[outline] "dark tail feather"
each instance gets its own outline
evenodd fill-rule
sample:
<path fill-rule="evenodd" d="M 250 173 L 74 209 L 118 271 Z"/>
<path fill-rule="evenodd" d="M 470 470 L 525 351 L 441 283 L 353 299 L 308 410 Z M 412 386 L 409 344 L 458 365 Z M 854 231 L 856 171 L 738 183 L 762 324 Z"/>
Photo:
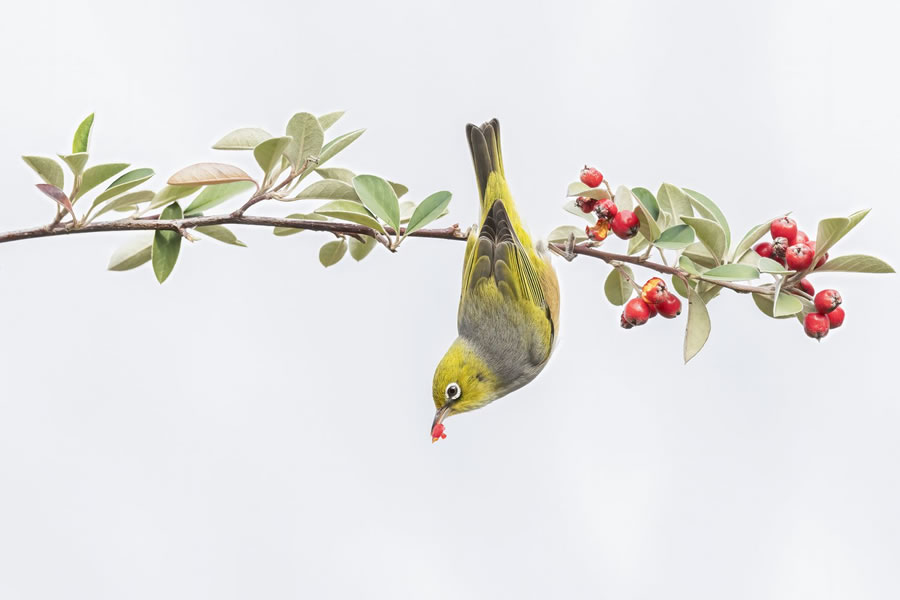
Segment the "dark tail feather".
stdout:
<path fill-rule="evenodd" d="M 479 193 L 483 201 L 490 173 L 496 171 L 503 175 L 503 168 L 500 141 L 499 121 L 495 118 L 479 127 L 472 124 L 467 124 L 466 131 L 477 179 Z"/>

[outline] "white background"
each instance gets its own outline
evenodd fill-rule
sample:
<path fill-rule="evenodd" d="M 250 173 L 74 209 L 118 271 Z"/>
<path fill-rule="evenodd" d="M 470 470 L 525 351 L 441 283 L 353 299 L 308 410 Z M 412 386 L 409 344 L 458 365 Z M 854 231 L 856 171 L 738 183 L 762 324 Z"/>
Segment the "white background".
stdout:
<path fill-rule="evenodd" d="M 462 244 L 412 239 L 396 257 L 383 252 L 326 270 L 315 259 L 324 233 L 276 239 L 268 231 L 243 229 L 246 250 L 206 240 L 187 248 L 169 281 L 160 287 L 147 267 L 123 274 L 104 270 L 110 251 L 125 238 L 112 234 L 18 242 L 0 247 L 0 597 L 5 599 L 492 598 L 888 599 L 900 596 L 900 412 L 896 394 L 897 277 L 822 274 L 813 283 L 843 291 L 848 322 L 819 345 L 805 337 L 796 321 L 768 321 L 745 296 L 725 293 L 710 306 L 714 332 L 705 350 L 687 367 L 680 360 L 684 318 L 625 332 L 602 294 L 605 265 L 585 259 L 558 265 L 563 293 L 562 343 L 545 372 L 531 385 L 484 410 L 448 421 L 448 440 L 430 444 L 432 370 L 454 335 Z M 334 132 L 369 129 L 335 164 L 408 183 L 414 200 L 442 188 L 455 192 L 451 218 L 465 225 L 476 219 L 475 184 L 463 133 L 465 122 L 501 118 L 507 177 L 535 234 L 578 220 L 560 211 L 564 188 L 585 161 L 600 167 L 613 183 L 657 188 L 663 180 L 703 191 L 723 206 L 737 237 L 758 222 L 790 209 L 811 233 L 818 218 L 875 208 L 837 252 L 869 252 L 898 264 L 896 174 L 900 130 L 897 7 L 884 2 L 401 2 L 201 2 L 26 2 L 7 9 L 0 27 L 3 68 L 0 230 L 46 223 L 53 210 L 19 155 L 66 152 L 78 121 L 96 110 L 92 158 L 156 168 L 155 188 L 178 168 L 201 160 L 231 160 L 252 168 L 250 157 L 211 151 L 209 145 L 235 126 L 260 126 L 277 132 L 295 111 L 350 110 Z M 283 215 L 305 207 L 277 206 L 257 211 Z"/>

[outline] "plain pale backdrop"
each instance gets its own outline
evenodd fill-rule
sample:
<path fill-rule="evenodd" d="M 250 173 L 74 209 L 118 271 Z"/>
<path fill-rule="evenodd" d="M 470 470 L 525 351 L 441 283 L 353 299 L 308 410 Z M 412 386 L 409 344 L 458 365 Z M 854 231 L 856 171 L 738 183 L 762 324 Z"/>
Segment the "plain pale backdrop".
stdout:
<path fill-rule="evenodd" d="M 821 275 L 814 282 L 843 291 L 847 324 L 819 345 L 805 337 L 796 321 L 768 321 L 746 297 L 725 292 L 711 306 L 713 337 L 690 366 L 680 363 L 684 318 L 625 332 L 601 293 L 606 266 L 586 259 L 558 265 L 563 293 L 562 341 L 552 361 L 535 383 L 479 412 L 447 421 L 448 440 L 430 444 L 432 370 L 454 335 L 462 244 L 412 239 L 396 257 L 379 250 L 366 261 L 322 269 L 315 256 L 323 233 L 275 239 L 268 231 L 242 229 L 248 250 L 206 240 L 186 248 L 169 282 L 160 287 L 148 268 L 122 274 L 104 270 L 117 234 L 26 241 L 0 246 L 0 597 L 5 599 L 490 598 L 888 599 L 900 597 L 900 412 L 896 390 L 898 280 L 894 276 Z M 507 175 L 534 234 L 578 220 L 560 211 L 565 187 L 585 161 L 598 165 L 615 184 L 656 188 L 663 180 L 698 189 L 721 204 L 738 236 L 756 223 L 790 209 L 811 232 L 817 219 L 873 206 L 871 215 L 837 252 L 869 252 L 898 264 L 897 162 L 900 157 L 897 6 L 873 1 L 653 2 L 200 2 L 24 2 L 7 9 L 0 27 L 3 72 L 0 230 L 42 224 L 53 212 L 19 155 L 65 152 L 78 121 L 96 110 L 92 157 L 156 168 L 155 187 L 181 166 L 204 160 L 252 161 L 208 149 L 217 138 L 236 126 L 260 126 L 277 132 L 296 111 L 349 110 L 335 132 L 367 126 L 368 132 L 333 164 L 402 180 L 417 200 L 441 188 L 455 192 L 449 223 L 475 220 L 475 184 L 463 133 L 465 122 L 501 118 Z M 256 211 L 285 215 L 299 207 L 277 206 Z"/>

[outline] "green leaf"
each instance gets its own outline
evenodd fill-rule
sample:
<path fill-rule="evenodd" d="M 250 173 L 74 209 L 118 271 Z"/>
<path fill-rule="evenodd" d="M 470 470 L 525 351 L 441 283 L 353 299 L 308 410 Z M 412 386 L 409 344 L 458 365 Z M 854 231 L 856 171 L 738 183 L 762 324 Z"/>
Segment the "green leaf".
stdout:
<path fill-rule="evenodd" d="M 355 177 L 355 173 L 346 168 L 318 168 L 314 171 L 324 179 L 335 179 L 352 185 L 352 178 Z"/>
<path fill-rule="evenodd" d="M 284 152 L 293 139 L 284 135 L 283 137 L 271 138 L 262 142 L 255 147 L 253 151 L 256 161 L 267 177 L 281 165 L 282 157 Z"/>
<path fill-rule="evenodd" d="M 151 250 L 153 242 L 153 232 L 141 232 L 114 252 L 111 257 L 107 268 L 111 271 L 125 271 L 133 269 L 151 260 Z"/>
<path fill-rule="evenodd" d="M 75 176 L 81 175 L 89 159 L 89 154 L 86 152 L 82 152 L 69 155 L 58 155 L 69 167 L 72 172 Z"/>
<path fill-rule="evenodd" d="M 672 284 L 672 288 L 683 298 L 688 298 L 688 289 L 685 285 L 685 282 L 681 278 L 676 276 L 672 276 L 671 280 Z M 690 280 L 689 284 L 692 289 L 696 289 L 696 282 Z"/>
<path fill-rule="evenodd" d="M 655 198 L 651 192 L 645 188 L 641 187 L 636 187 L 631 190 L 633 195 L 641 206 L 651 215 L 654 220 L 658 219 L 660 214 L 659 206 Z"/>
<path fill-rule="evenodd" d="M 366 207 L 357 202 L 346 200 L 334 200 L 318 208 L 315 212 L 321 215 L 355 223 L 374 229 L 382 233 L 386 233 L 383 227 Z"/>
<path fill-rule="evenodd" d="M 399 205 L 398 196 L 390 184 L 382 178 L 372 175 L 358 175 L 353 180 L 353 186 L 363 204 L 375 215 L 396 230 L 400 228 Z"/>
<path fill-rule="evenodd" d="M 252 182 L 238 181 L 219 185 L 209 186 L 203 189 L 197 197 L 190 204 L 185 211 L 186 216 L 192 216 L 209 210 L 220 205 L 238 195 L 253 189 L 256 185 Z"/>
<path fill-rule="evenodd" d="M 818 230 L 816 240 L 816 252 L 814 257 L 813 264 L 841 239 L 846 233 L 850 227 L 850 219 L 842 217 L 822 219 L 818 225 Z"/>
<path fill-rule="evenodd" d="M 779 293 L 773 309 L 772 315 L 777 318 L 791 316 L 799 312 L 803 309 L 803 305 L 799 298 L 793 295 L 782 292 Z"/>
<path fill-rule="evenodd" d="M 72 154 L 85 153 L 88 151 L 91 130 L 94 119 L 94 113 L 90 113 L 79 125 L 74 135 L 72 147 Z"/>
<path fill-rule="evenodd" d="M 552 230 L 548 236 L 548 242 L 551 243 L 564 244 L 568 242 L 570 235 L 574 235 L 575 241 L 576 243 L 587 240 L 587 238 L 584 229 L 569 225 L 563 225 Z"/>
<path fill-rule="evenodd" d="M 886 262 L 878 258 L 866 255 L 855 254 L 831 258 L 822 266 L 815 270 L 818 272 L 828 271 L 833 272 L 881 273 L 895 273 L 895 270 Z"/>
<path fill-rule="evenodd" d="M 668 183 L 663 183 L 658 190 L 657 199 L 660 209 L 671 215 L 671 222 L 675 224 L 679 223 L 682 216 L 693 216 L 693 211 L 691 203 L 688 197 L 680 188 Z"/>
<path fill-rule="evenodd" d="M 321 151 L 324 140 L 324 131 L 316 117 L 309 113 L 297 113 L 289 121 L 286 128 L 286 134 L 293 138 L 285 153 L 287 157 L 297 172 L 303 165 L 304 161 L 313 156 L 318 156 Z"/>
<path fill-rule="evenodd" d="M 680 268 L 690 274 L 695 275 L 701 275 L 702 271 L 689 257 L 682 254 L 679 258 L 679 268 Z"/>
<path fill-rule="evenodd" d="M 725 233 L 726 239 L 726 244 L 730 249 L 731 241 L 731 232 L 726 217 L 714 202 L 704 195 L 696 191 L 685 188 L 681 188 L 687 195 L 694 209 L 703 217 L 717 222 L 722 228 Z"/>
<path fill-rule="evenodd" d="M 363 241 L 361 242 L 355 238 L 349 238 L 349 251 L 351 256 L 358 262 L 364 259 L 376 246 L 377 242 L 373 237 L 365 236 Z"/>
<path fill-rule="evenodd" d="M 251 150 L 268 139 L 272 138 L 271 134 L 264 130 L 259 128 L 241 128 L 228 133 L 212 146 L 213 149 L 226 150 Z"/>
<path fill-rule="evenodd" d="M 159 283 L 163 283 L 171 273 L 176 263 L 180 250 L 182 236 L 178 231 L 158 230 L 154 234 L 151 256 L 153 269 Z M 176 201 L 164 209 L 160 216 L 160 220 L 177 220 L 183 217 L 182 209 Z"/>
<path fill-rule="evenodd" d="M 724 231 L 720 225 L 714 221 L 698 217 L 693 217 L 685 216 L 681 218 L 693 228 L 698 238 L 703 245 L 718 262 L 721 262 L 727 250 L 726 240 Z"/>
<path fill-rule="evenodd" d="M 634 208 L 634 212 L 639 221 L 639 231 L 642 236 L 650 241 L 654 241 L 659 238 L 661 234 L 660 227 L 656 220 L 650 216 L 648 214 L 644 206 L 640 204 Z"/>
<path fill-rule="evenodd" d="M 120 211 L 129 208 L 133 208 L 142 203 L 150 201 L 155 197 L 154 192 L 147 190 L 125 194 L 114 199 L 104 205 L 97 213 L 95 218 L 113 210 Z"/>
<path fill-rule="evenodd" d="M 345 111 L 336 111 L 329 113 L 325 114 L 318 117 L 318 121 L 323 131 L 327 130 L 339 120 L 345 113 Z"/>
<path fill-rule="evenodd" d="M 401 224 L 407 223 L 412 216 L 416 208 L 416 204 L 411 201 L 405 201 L 400 203 L 400 220 Z"/>
<path fill-rule="evenodd" d="M 789 274 L 795 272 L 786 268 L 779 263 L 769 258 L 758 256 L 757 267 L 761 273 L 776 274 Z"/>
<path fill-rule="evenodd" d="M 56 161 L 51 158 L 35 156 L 22 156 L 23 159 L 27 165 L 35 171 L 44 182 L 60 189 L 64 188 L 64 174 L 62 168 Z"/>
<path fill-rule="evenodd" d="M 404 237 L 414 232 L 423 228 L 441 216 L 449 204 L 452 196 L 449 191 L 439 191 L 427 197 L 418 205 L 409 221 Z"/>
<path fill-rule="evenodd" d="M 342 181 L 325 179 L 313 183 L 298 193 L 295 197 L 283 199 L 281 200 L 285 202 L 300 200 L 310 200 L 314 199 L 333 200 L 346 200 L 360 202 L 359 197 L 353 186 Z"/>
<path fill-rule="evenodd" d="M 196 228 L 197 231 L 211 238 L 227 244 L 243 247 L 246 247 L 246 244 L 239 240 L 233 232 L 226 227 L 221 225 L 211 225 L 209 226 L 201 226 Z"/>
<path fill-rule="evenodd" d="M 572 199 L 565 202 L 562 207 L 565 211 L 569 213 L 585 219 L 591 225 L 595 224 L 598 220 L 595 214 L 592 212 L 584 213 L 576 204 L 576 200 Z"/>
<path fill-rule="evenodd" d="M 682 255 L 689 258 L 698 265 L 705 268 L 711 268 L 719 265 L 716 260 L 712 255 L 708 249 L 700 242 L 696 242 L 683 250 Z"/>
<path fill-rule="evenodd" d="M 581 196 L 600 200 L 610 198 L 610 194 L 605 187 L 592 188 L 579 181 L 577 182 L 570 183 L 567 189 L 567 197 L 576 197 Z"/>
<path fill-rule="evenodd" d="M 759 269 L 748 265 L 740 264 L 728 264 L 715 267 L 703 273 L 703 277 L 713 279 L 724 281 L 746 281 L 758 279 L 760 275 Z"/>
<path fill-rule="evenodd" d="M 736 260 L 740 260 L 746 252 L 750 250 L 757 241 L 770 231 L 771 223 L 774 219 L 770 219 L 751 228 L 738 244 L 732 257 Z"/>
<path fill-rule="evenodd" d="M 327 221 L 328 219 L 321 215 L 314 213 L 295 213 L 287 216 L 286 218 L 291 219 L 322 221 Z M 274 235 L 279 236 L 286 236 L 301 233 L 306 230 L 287 227 L 275 227 L 273 230 Z"/>
<path fill-rule="evenodd" d="M 394 191 L 398 198 L 403 197 L 407 192 L 408 194 L 408 189 L 405 185 L 391 181 L 388 181 L 388 183 Z"/>
<path fill-rule="evenodd" d="M 688 299 L 688 316 L 684 341 L 684 359 L 685 363 L 691 360 L 702 348 L 705 344 L 710 334 L 711 326 L 709 315 L 705 303 L 698 293 L 694 290 L 689 288 L 687 291 Z"/>
<path fill-rule="evenodd" d="M 700 282 L 695 288 L 706 305 L 721 293 L 722 289 L 721 285 L 709 282 Z"/>
<path fill-rule="evenodd" d="M 96 206 L 104 201 L 119 195 L 147 181 L 154 175 L 154 171 L 149 168 L 141 168 L 127 172 L 112 182 L 94 201 L 93 205 Z"/>
<path fill-rule="evenodd" d="M 686 247 L 693 243 L 695 238 L 693 229 L 689 225 L 681 224 L 669 228 L 662 232 L 658 238 L 654 242 L 655 246 L 665 249 L 678 250 Z"/>
<path fill-rule="evenodd" d="M 180 200 L 191 195 L 203 186 L 178 186 L 166 185 L 155 194 L 151 202 L 148 206 L 148 209 L 153 209 L 170 204 L 172 202 Z"/>
<path fill-rule="evenodd" d="M 216 185 L 240 181 L 246 181 L 255 182 L 248 174 L 238 167 L 232 165 L 220 163 L 198 163 L 182 169 L 171 176 L 167 182 L 170 185 L 187 185 L 191 186 L 204 185 Z"/>
<path fill-rule="evenodd" d="M 330 141 L 322 147 L 321 152 L 318 157 L 318 164 L 321 165 L 333 157 L 348 146 L 365 132 L 365 129 L 360 129 L 339 136 Z"/>
<path fill-rule="evenodd" d="M 319 260 L 322 265 L 327 268 L 335 264 L 341 260 L 347 251 L 347 243 L 344 239 L 329 241 L 321 247 L 319 251 Z"/>
<path fill-rule="evenodd" d="M 627 249 L 627 255 L 634 255 L 639 253 L 646 249 L 650 244 L 644 236 L 638 234 L 630 239 Z"/>
<path fill-rule="evenodd" d="M 616 205 L 619 210 L 633 210 L 634 204 L 634 198 L 630 189 L 623 185 L 619 185 L 616 190 L 614 199 Z"/>
<path fill-rule="evenodd" d="M 73 199 L 73 201 L 81 197 L 86 193 L 130 166 L 126 163 L 111 163 L 107 164 L 96 165 L 86 169 L 83 173 L 81 183 L 78 190 Z"/>
<path fill-rule="evenodd" d="M 623 274 L 620 269 L 624 270 L 633 282 L 633 273 L 631 269 L 625 265 L 619 268 L 613 268 L 606 279 L 604 286 L 604 291 L 608 300 L 614 305 L 619 306 L 626 304 L 632 295 L 634 291 L 632 284 Z"/>

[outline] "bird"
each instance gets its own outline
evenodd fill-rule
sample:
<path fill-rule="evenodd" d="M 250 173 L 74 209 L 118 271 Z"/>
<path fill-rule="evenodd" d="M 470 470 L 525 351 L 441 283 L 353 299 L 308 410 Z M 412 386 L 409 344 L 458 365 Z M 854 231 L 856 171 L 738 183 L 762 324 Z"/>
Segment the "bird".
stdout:
<path fill-rule="evenodd" d="M 546 242 L 534 242 L 520 216 L 505 177 L 501 150 L 499 121 L 495 118 L 479 126 L 467 124 L 466 134 L 474 166 L 480 202 L 480 219 L 478 227 L 470 230 L 467 240 L 457 321 L 458 335 L 436 367 L 432 392 L 436 411 L 432 425 L 432 442 L 445 436 L 443 422 L 447 417 L 481 408 L 529 383 L 543 370 L 550 358 L 559 334 L 559 285 Z"/>

